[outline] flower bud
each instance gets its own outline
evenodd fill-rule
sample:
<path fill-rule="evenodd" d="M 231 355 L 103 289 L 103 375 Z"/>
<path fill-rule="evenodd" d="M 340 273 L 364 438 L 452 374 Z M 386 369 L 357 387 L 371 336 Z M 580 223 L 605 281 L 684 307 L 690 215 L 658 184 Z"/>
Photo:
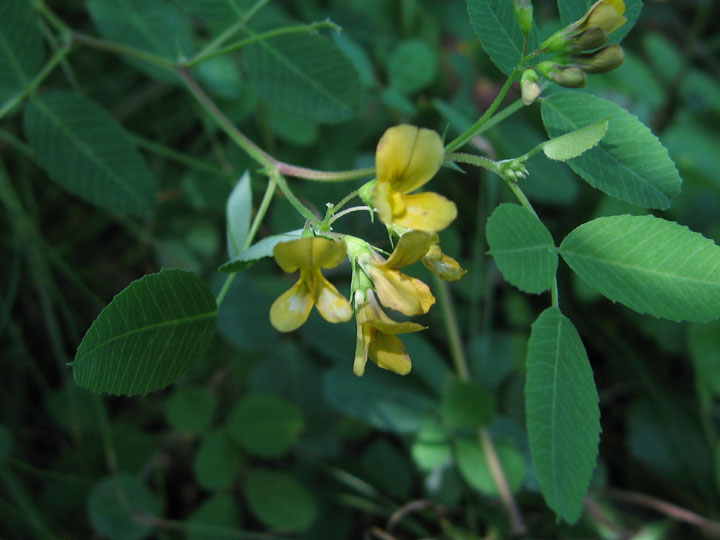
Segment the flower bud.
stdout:
<path fill-rule="evenodd" d="M 541 62 L 537 67 L 542 74 L 550 80 L 562 86 L 570 88 L 577 88 L 584 87 L 586 83 L 586 76 L 582 69 L 576 66 L 563 66 L 550 61 L 545 62 Z"/>
<path fill-rule="evenodd" d="M 606 44 L 608 40 L 608 35 L 606 31 L 599 27 L 592 27 L 585 30 L 579 34 L 572 40 L 568 42 L 567 50 L 571 52 L 578 52 L 596 49 Z"/>
<path fill-rule="evenodd" d="M 521 95 L 523 103 L 527 106 L 532 104 L 539 96 L 541 92 L 541 88 L 539 82 L 539 78 L 536 72 L 531 69 L 527 69 L 522 74 L 520 83 L 521 87 Z"/>
<path fill-rule="evenodd" d="M 575 52 L 593 49 L 601 46 L 606 43 L 608 35 L 622 26 L 627 20 L 623 15 L 625 11 L 625 4 L 623 0 L 600 0 L 593 4 L 581 19 L 556 32 L 541 45 L 541 49 L 545 52 Z"/>
<path fill-rule="evenodd" d="M 572 25 L 578 25 L 580 30 L 596 27 L 603 29 L 608 35 L 619 28 L 628 21 L 623 15 L 625 11 L 625 4 L 623 0 L 600 0 L 592 5 L 583 18 Z"/>
<path fill-rule="evenodd" d="M 519 25 L 524 35 L 528 36 L 532 27 L 533 17 L 533 7 L 530 0 L 514 0 L 514 4 L 515 14 Z"/>
<path fill-rule="evenodd" d="M 573 56 L 572 59 L 583 71 L 589 74 L 604 73 L 615 69 L 621 65 L 624 59 L 624 53 L 622 48 L 618 45 L 611 45 L 592 53 Z"/>

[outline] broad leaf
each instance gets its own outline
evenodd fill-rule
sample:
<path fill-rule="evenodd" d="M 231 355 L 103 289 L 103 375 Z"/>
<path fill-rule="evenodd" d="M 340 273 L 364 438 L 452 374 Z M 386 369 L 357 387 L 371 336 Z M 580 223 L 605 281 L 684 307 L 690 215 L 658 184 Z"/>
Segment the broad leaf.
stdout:
<path fill-rule="evenodd" d="M 508 282 L 526 292 L 533 293 L 540 293 L 551 288 L 557 269 L 557 251 L 550 233 L 540 220 L 524 207 L 506 202 L 497 207 L 487 222 L 486 234 L 490 250 L 500 271 Z"/>
<path fill-rule="evenodd" d="M 220 268 L 221 271 L 231 273 L 243 270 L 251 266 L 259 259 L 273 256 L 273 250 L 276 245 L 280 243 L 295 240 L 301 237 L 302 230 L 297 230 L 264 238 L 240 253 L 224 264 Z"/>
<path fill-rule="evenodd" d="M 105 39 L 145 51 L 173 62 L 182 57 L 190 57 L 193 52 L 193 42 L 190 24 L 186 15 L 171 2 L 164 0 L 88 0 L 87 7 L 94 22 L 100 33 Z M 173 71 L 161 68 L 151 63 L 128 57 L 127 61 L 155 77 L 167 81 L 178 81 L 177 77 Z"/>
<path fill-rule="evenodd" d="M 583 17 L 589 8 L 594 4 L 596 0 L 559 0 L 557 1 L 561 19 L 563 25 L 568 25 Z M 621 27 L 610 35 L 609 43 L 619 43 L 634 26 L 640 14 L 643 4 L 642 0 L 625 0 L 626 10 L 624 15 L 628 21 Z"/>
<path fill-rule="evenodd" d="M 391 88 L 403 94 L 410 94 L 425 87 L 434 79 L 437 69 L 437 57 L 435 51 L 420 40 L 412 39 L 404 41 L 393 51 L 388 60 L 388 75 Z"/>
<path fill-rule="evenodd" d="M 565 521 L 572 524 L 578 519 L 596 461 L 600 432 L 598 398 L 591 368 L 582 342 L 572 323 L 555 306 L 545 310 L 533 324 L 528 346 L 526 386 L 525 390 L 527 431 L 533 462 L 542 492 L 549 506 Z"/>
<path fill-rule="evenodd" d="M 43 39 L 37 24 L 37 19 L 32 3 L 26 0 L 3 0 L 0 4 L 0 107 L 8 99 L 28 86 L 33 77 L 42 67 L 44 55 Z"/>
<path fill-rule="evenodd" d="M 543 144 L 542 149 L 546 156 L 551 159 L 559 161 L 565 161 L 578 156 L 597 145 L 607 132 L 608 126 L 608 120 L 602 120 L 580 129 L 552 139 Z"/>
<path fill-rule="evenodd" d="M 352 118 L 354 108 L 359 104 L 362 85 L 352 62 L 331 42 L 320 35 L 305 33 L 295 33 L 264 40 L 243 48 L 243 59 L 249 79 L 263 98 L 273 105 L 288 113 L 314 122 L 325 123 L 338 123 Z"/>
<path fill-rule="evenodd" d="M 242 453 L 226 431 L 214 430 L 204 435 L 197 450 L 193 463 L 193 472 L 198 484 L 203 488 L 212 490 L 227 489 L 234 484 L 242 463 Z"/>
<path fill-rule="evenodd" d="M 565 238 L 560 247 L 560 253 L 573 270 L 588 284 L 613 301 L 619 302 L 636 311 L 675 321 L 684 320 L 706 322 L 720 317 L 720 248 L 713 241 L 678 224 L 649 215 L 641 216 L 624 215 L 598 218 L 576 228 Z"/>
<path fill-rule="evenodd" d="M 252 208 L 252 196 L 249 173 L 246 171 L 239 180 L 228 198 L 226 206 L 226 232 L 228 256 L 232 259 L 241 253 L 245 248 L 245 242 L 249 231 Z"/>
<path fill-rule="evenodd" d="M 517 21 L 512 1 L 506 0 L 468 0 L 467 5 L 471 24 L 483 47 L 497 67 L 506 74 L 510 74 L 519 63 L 523 54 L 524 36 Z M 530 51 L 534 50 L 538 44 L 536 29 L 534 25 L 530 35 Z"/>
<path fill-rule="evenodd" d="M 94 529 L 104 537 L 113 540 L 141 540 L 147 537 L 152 533 L 154 526 L 151 521 L 137 520 L 136 515 L 156 516 L 160 515 L 162 508 L 161 500 L 142 482 L 136 476 L 121 472 L 114 475 L 106 477 L 93 486 L 88 498 L 88 514 L 90 523 Z"/>
<path fill-rule="evenodd" d="M 673 162 L 660 142 L 642 122 L 616 104 L 581 92 L 560 92 L 547 97 L 542 104 L 542 116 L 545 127 L 550 137 L 556 137 L 609 118 L 609 128 L 598 146 L 567 162 L 571 168 L 591 185 L 611 196 L 643 207 L 664 209 L 670 207 L 670 198 L 679 193 L 682 181 Z"/>
<path fill-rule="evenodd" d="M 24 120 L 26 135 L 40 163 L 52 179 L 70 192 L 98 206 L 118 212 L 142 216 L 153 213 L 156 201 L 156 182 L 130 138 L 119 123 L 103 108 L 81 95 L 64 92 L 48 92 L 32 100 L 26 111 Z"/>
<path fill-rule="evenodd" d="M 443 395 L 440 410 L 444 425 L 452 429 L 471 429 L 480 427 L 490 422 L 494 416 L 495 407 L 493 395 L 477 382 L 469 381 L 451 380 L 446 383 Z"/>
<path fill-rule="evenodd" d="M 77 383 L 94 391 L 130 395 L 143 394 L 163 388 L 183 375 L 204 352 L 213 336 L 216 318 L 216 303 L 208 288 L 195 274 L 179 270 L 163 270 L 158 273 L 147 275 L 131 284 L 121 292 L 105 307 L 86 333 L 78 348 L 73 365 L 74 376 Z"/>
<path fill-rule="evenodd" d="M 294 478 L 286 473 L 270 471 L 255 468 L 249 472 L 245 481 L 244 490 L 247 502 L 254 515 L 271 528 L 291 530 L 305 530 L 317 519 L 317 508 L 312 494 Z"/>
<path fill-rule="evenodd" d="M 483 449 L 479 444 L 476 437 L 471 440 L 459 438 L 456 442 L 456 459 L 459 472 L 472 488 L 489 495 L 498 495 L 498 490 Z M 526 473 L 526 466 L 524 457 L 511 442 L 500 440 L 495 443 L 495 450 L 511 490 L 516 491 L 522 486 Z"/>

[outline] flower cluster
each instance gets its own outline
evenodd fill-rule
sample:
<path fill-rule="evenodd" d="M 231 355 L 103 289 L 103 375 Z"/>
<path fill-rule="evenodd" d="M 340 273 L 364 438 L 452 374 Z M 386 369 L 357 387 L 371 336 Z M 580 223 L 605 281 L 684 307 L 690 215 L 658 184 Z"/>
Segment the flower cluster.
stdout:
<path fill-rule="evenodd" d="M 377 179 L 366 189 L 364 197 L 376 210 L 381 220 L 398 240 L 392 253 L 386 258 L 364 240 L 352 236 L 328 232 L 326 236 L 310 236 L 277 244 L 273 252 L 276 262 L 286 273 L 300 272 L 300 279 L 274 302 L 270 310 L 270 321 L 278 331 L 289 332 L 305 323 L 314 305 L 323 318 L 330 322 L 343 322 L 351 319 L 354 310 L 357 327 L 357 340 L 353 369 L 358 376 L 363 375 L 368 358 L 380 367 L 402 375 L 411 371 L 411 360 L 398 334 L 421 331 L 425 326 L 409 321 L 395 321 L 383 311 L 383 307 L 410 316 L 426 314 L 436 300 L 426 283 L 399 270 L 420 260 L 439 278 L 450 281 L 460 279 L 465 273 L 457 261 L 441 252 L 437 232 L 451 224 L 457 213 L 454 203 L 435 193 L 411 193 L 429 181 L 438 171 L 444 159 L 443 144 L 436 132 L 407 125 L 400 125 L 387 130 L 378 143 L 376 154 Z M 324 277 L 322 270 L 338 266 L 347 256 L 352 266 L 351 296 L 353 305 Z"/>
<path fill-rule="evenodd" d="M 625 5 L 623 0 L 600 0 L 593 4 L 582 18 L 557 32 L 547 39 L 540 48 L 540 52 L 560 53 L 550 60 L 537 64 L 537 70 L 550 80 L 562 86 L 576 88 L 586 86 L 586 74 L 603 73 L 617 68 L 622 64 L 624 57 L 623 49 L 618 45 L 606 45 L 609 35 L 628 21 L 624 16 Z M 533 81 L 532 70 L 528 70 L 528 75 L 524 77 L 526 84 L 521 84 L 524 99 L 531 101 L 531 96 L 537 89 L 537 80 Z"/>

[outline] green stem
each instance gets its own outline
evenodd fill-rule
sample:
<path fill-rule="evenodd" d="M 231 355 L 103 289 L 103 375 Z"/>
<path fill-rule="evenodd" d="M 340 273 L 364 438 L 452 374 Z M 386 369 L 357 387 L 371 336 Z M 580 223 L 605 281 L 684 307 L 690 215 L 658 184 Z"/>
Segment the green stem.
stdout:
<path fill-rule="evenodd" d="M 171 148 L 156 142 L 131 133 L 131 138 L 136 145 L 163 157 L 202 171 L 218 176 L 230 176 L 217 167 L 200 159 L 194 158 L 182 152 L 177 151 Z"/>
<path fill-rule="evenodd" d="M 55 54 L 35 77 L 25 89 L 3 105 L 0 109 L 0 120 L 10 111 L 21 102 L 39 86 L 62 60 L 69 54 L 69 47 L 64 47 L 56 52 Z"/>
<path fill-rule="evenodd" d="M 302 25 L 297 25 L 274 29 L 269 31 L 253 35 L 221 48 L 196 55 L 191 59 L 181 64 L 183 67 L 190 68 L 204 61 L 212 58 L 230 53 L 250 44 L 277 36 L 295 33 L 312 32 L 321 28 L 330 28 L 339 31 L 341 28 L 330 20 L 326 20 Z"/>
<path fill-rule="evenodd" d="M 271 175 L 270 179 L 261 202 L 242 247 L 242 251 L 246 250 L 252 243 L 259 227 L 266 214 L 277 186 L 277 178 Z M 237 275 L 237 272 L 228 275 L 216 299 L 218 309 L 222 304 L 231 284 Z"/>
<path fill-rule="evenodd" d="M 144 61 L 166 70 L 174 70 L 176 67 L 176 62 L 154 54 L 132 47 L 121 44 L 103 40 L 82 33 L 72 32 L 72 40 L 77 43 L 100 50 L 103 50 Z"/>
<path fill-rule="evenodd" d="M 328 222 L 330 225 L 336 221 L 343 216 L 353 212 L 362 211 L 371 211 L 370 207 L 364 205 L 362 206 L 358 206 L 349 208 L 334 215 L 332 217 Z"/>
<path fill-rule="evenodd" d="M 45 17 L 50 25 L 54 27 L 59 34 L 65 38 L 72 35 L 73 32 L 71 28 L 67 25 L 58 17 L 42 2 L 38 2 L 35 6 L 35 9 Z"/>
<path fill-rule="evenodd" d="M 299 200 L 290 189 L 285 178 L 275 170 L 271 174 L 276 175 L 279 188 L 296 210 L 307 220 L 313 223 L 317 223 L 318 219 L 314 213 L 304 205 Z"/>
<path fill-rule="evenodd" d="M 199 52 L 191 61 L 195 61 L 195 58 L 206 56 L 220 47 L 237 32 L 243 28 L 256 13 L 271 0 L 258 0 L 237 22 L 226 29 L 216 38 Z"/>
<path fill-rule="evenodd" d="M 452 301 L 447 283 L 435 277 L 436 291 L 438 298 L 438 302 L 441 307 L 447 335 L 448 337 L 451 355 L 456 371 L 461 380 L 466 381 L 471 379 L 467 361 L 462 344 L 459 327 L 454 311 Z"/>
<path fill-rule="evenodd" d="M 509 76 L 496 97 L 490 106 L 477 121 L 464 132 L 448 144 L 445 149 L 446 153 L 451 152 L 461 147 L 469 141 L 480 132 L 483 127 L 490 119 L 501 103 L 514 81 L 521 72 L 517 67 Z"/>
<path fill-rule="evenodd" d="M 371 177 L 376 173 L 374 167 L 342 171 L 322 171 L 296 166 L 279 161 L 274 165 L 282 175 L 323 182 L 340 182 L 354 180 Z"/>
<path fill-rule="evenodd" d="M 466 153 L 456 152 L 451 153 L 447 153 L 445 157 L 445 161 L 451 161 L 470 164 L 481 167 L 497 174 L 500 175 L 498 166 L 496 162 L 490 159 Z"/>

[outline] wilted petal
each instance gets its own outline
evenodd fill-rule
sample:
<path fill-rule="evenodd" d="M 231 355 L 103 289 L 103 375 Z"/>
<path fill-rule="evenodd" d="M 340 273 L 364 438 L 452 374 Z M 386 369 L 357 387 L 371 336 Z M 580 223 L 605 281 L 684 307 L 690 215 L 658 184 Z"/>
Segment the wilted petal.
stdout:
<path fill-rule="evenodd" d="M 392 268 L 400 268 L 406 266 L 418 261 L 423 258 L 432 244 L 438 241 L 437 234 L 416 230 L 407 232 L 401 236 L 393 252 L 385 263 L 385 266 Z"/>
<path fill-rule="evenodd" d="M 301 273 L 301 278 L 287 291 L 275 300 L 270 309 L 270 319 L 271 323 L 278 331 L 285 332 L 289 332 L 298 328 L 307 320 L 313 305 L 313 300 L 312 295 L 306 284 L 305 278 Z"/>
<path fill-rule="evenodd" d="M 425 192 L 420 194 L 404 195 L 405 210 L 402 214 L 393 216 L 393 222 L 408 229 L 433 232 L 445 229 L 457 216 L 457 209 L 455 203 L 436 193 Z"/>
<path fill-rule="evenodd" d="M 383 305 L 409 316 L 427 313 L 436 300 L 427 285 L 421 281 L 402 273 L 395 269 L 386 268 L 360 261 L 361 266 L 373 281 L 379 298 Z"/>
<path fill-rule="evenodd" d="M 371 341 L 369 349 L 369 356 L 379 367 L 389 370 L 401 375 L 405 375 L 411 371 L 412 364 L 409 356 L 405 348 L 400 339 L 395 336 L 378 332 Z"/>
<path fill-rule="evenodd" d="M 353 372 L 358 376 L 363 376 L 368 357 L 369 348 L 373 333 L 376 332 L 370 324 L 361 324 L 358 320 L 357 329 L 357 337 L 353 368 Z"/>
<path fill-rule="evenodd" d="M 371 326 L 384 333 L 391 334 L 409 333 L 423 330 L 427 328 L 419 324 L 407 321 L 405 322 L 398 322 L 393 320 L 382 311 L 375 298 L 373 291 L 369 290 L 367 293 L 367 301 L 357 308 L 356 318 L 359 324 L 370 324 Z"/>
<path fill-rule="evenodd" d="M 352 317 L 353 311 L 349 301 L 317 270 L 314 277 L 317 288 L 315 292 L 316 298 L 316 307 L 323 318 L 329 322 L 335 323 L 348 321 Z"/>
<path fill-rule="evenodd" d="M 463 269 L 455 259 L 443 253 L 438 245 L 434 244 L 428 251 L 423 260 L 424 265 L 439 278 L 445 281 L 456 281 L 462 278 L 468 271 Z"/>

